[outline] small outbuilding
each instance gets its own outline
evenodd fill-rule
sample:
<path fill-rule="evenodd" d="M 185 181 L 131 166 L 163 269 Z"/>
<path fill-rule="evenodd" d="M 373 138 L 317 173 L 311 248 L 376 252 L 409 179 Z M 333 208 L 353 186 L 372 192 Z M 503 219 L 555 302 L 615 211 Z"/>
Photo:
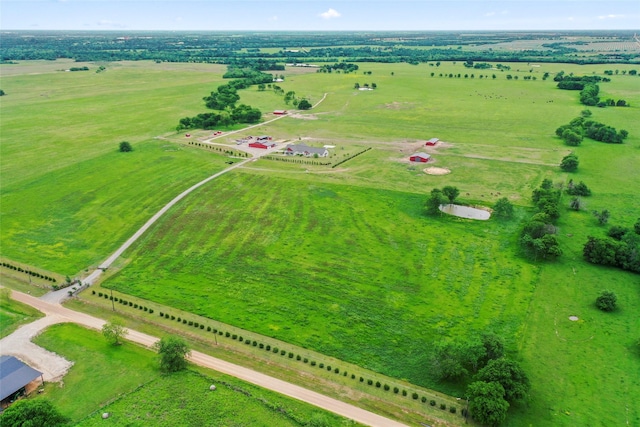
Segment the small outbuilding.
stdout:
<path fill-rule="evenodd" d="M 423 153 L 416 153 L 410 157 L 410 161 L 415 162 L 428 162 L 431 160 L 431 156 L 429 154 Z"/>
<path fill-rule="evenodd" d="M 431 138 L 431 139 L 427 141 L 425 145 L 428 146 L 435 146 L 439 141 L 439 139 L 437 138 Z"/>
<path fill-rule="evenodd" d="M 3 409 L 17 397 L 25 393 L 28 386 L 33 382 L 39 378 L 42 383 L 44 382 L 42 373 L 32 368 L 13 356 L 4 355 L 0 357 L 0 399 Z"/>
<path fill-rule="evenodd" d="M 288 113 L 287 110 L 274 110 L 273 113 L 275 115 L 286 115 Z"/>

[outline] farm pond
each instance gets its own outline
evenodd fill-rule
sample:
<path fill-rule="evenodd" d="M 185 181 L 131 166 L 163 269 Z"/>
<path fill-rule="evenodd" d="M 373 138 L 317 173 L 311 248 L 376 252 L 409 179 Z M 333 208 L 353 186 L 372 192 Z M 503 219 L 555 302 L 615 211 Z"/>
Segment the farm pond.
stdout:
<path fill-rule="evenodd" d="M 454 204 L 444 204 L 439 206 L 440 211 L 444 213 L 452 215 L 463 218 L 478 220 L 488 220 L 490 217 L 490 212 L 488 211 L 471 207 L 458 205 Z"/>

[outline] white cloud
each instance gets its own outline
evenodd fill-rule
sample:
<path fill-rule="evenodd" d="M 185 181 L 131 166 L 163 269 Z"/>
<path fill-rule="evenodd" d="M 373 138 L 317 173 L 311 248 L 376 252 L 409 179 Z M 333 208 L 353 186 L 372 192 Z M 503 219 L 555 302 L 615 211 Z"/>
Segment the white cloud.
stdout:
<path fill-rule="evenodd" d="M 325 19 L 328 19 L 337 18 L 341 16 L 341 14 L 334 9 L 332 8 L 329 9 L 329 10 L 319 15 L 320 16 Z"/>
<path fill-rule="evenodd" d="M 484 16 L 487 17 L 495 16 L 496 14 L 496 12 L 488 12 L 487 14 L 486 12 Z"/>
<path fill-rule="evenodd" d="M 623 15 L 617 14 L 619 15 L 614 14 L 610 14 L 608 15 L 604 15 L 598 16 L 598 19 L 603 20 L 607 19 L 611 19 L 624 18 L 625 15 Z"/>
<path fill-rule="evenodd" d="M 274 16 L 276 15 L 273 16 L 268 19 L 268 20 L 272 22 L 278 21 L 278 16 Z"/>

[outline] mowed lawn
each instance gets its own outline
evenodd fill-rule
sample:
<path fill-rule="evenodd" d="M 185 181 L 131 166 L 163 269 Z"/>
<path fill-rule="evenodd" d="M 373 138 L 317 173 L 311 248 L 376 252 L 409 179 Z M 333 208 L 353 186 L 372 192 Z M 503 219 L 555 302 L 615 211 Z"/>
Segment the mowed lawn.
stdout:
<path fill-rule="evenodd" d="M 305 422 L 314 418 L 324 419 L 332 425 L 355 425 L 342 418 L 305 404 L 218 373 L 206 370 L 194 371 L 190 370 L 170 375 L 162 375 L 158 369 L 157 355 L 151 351 L 126 341 L 122 346 L 109 345 L 99 332 L 89 330 L 73 324 L 58 324 L 49 328 L 35 340 L 38 344 L 75 362 L 63 379 L 63 385 L 51 384 L 46 387 L 44 397 L 52 400 L 55 406 L 76 425 L 87 426 L 107 423 L 118 426 L 145 425 L 163 426 L 220 425 L 291 426 L 298 425 L 293 419 Z M 112 415 L 107 422 L 100 417 L 104 411 Z M 218 385 L 215 393 L 208 389 L 212 383 Z"/>
<path fill-rule="evenodd" d="M 3 78 L 3 88 L 7 94 L 2 101 L 2 137 L 0 163 L 2 169 L 0 246 L 3 256 L 71 276 L 102 261 L 165 203 L 194 183 L 220 170 L 225 166 L 223 157 L 151 138 L 175 129 L 179 117 L 202 112 L 201 97 L 220 83 L 223 67 L 174 67 L 167 68 L 116 63 L 107 65 L 107 70 L 99 74 L 93 72 L 60 72 L 44 66 L 39 73 L 10 75 Z M 134 153 L 118 153 L 118 143 L 124 140 L 132 142 Z M 35 71 L 32 67 L 25 67 L 25 71 Z M 93 71 L 98 65 L 88 64 Z"/>
<path fill-rule="evenodd" d="M 121 291 L 197 313 L 332 355 L 422 385 L 431 385 L 426 357 L 430 345 L 435 341 L 492 329 L 512 341 L 520 331 L 536 278 L 536 268 L 514 257 L 514 234 L 519 222 L 476 222 L 446 218 L 430 218 L 423 216 L 423 195 L 268 177 L 259 175 L 236 173 L 221 177 L 164 217 L 134 250 L 125 254 L 132 262 L 104 285 Z"/>

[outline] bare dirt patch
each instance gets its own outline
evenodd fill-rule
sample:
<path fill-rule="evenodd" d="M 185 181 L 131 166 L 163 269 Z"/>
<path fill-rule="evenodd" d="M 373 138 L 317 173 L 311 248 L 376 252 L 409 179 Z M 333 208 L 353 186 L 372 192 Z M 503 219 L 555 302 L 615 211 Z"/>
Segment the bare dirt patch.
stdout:
<path fill-rule="evenodd" d="M 305 114 L 295 113 L 291 113 L 287 115 L 292 118 L 306 120 L 316 120 L 319 118 L 314 114 Z"/>
<path fill-rule="evenodd" d="M 426 174 L 433 175 L 445 175 L 451 173 L 451 170 L 447 168 L 435 167 L 428 167 L 423 170 Z"/>

